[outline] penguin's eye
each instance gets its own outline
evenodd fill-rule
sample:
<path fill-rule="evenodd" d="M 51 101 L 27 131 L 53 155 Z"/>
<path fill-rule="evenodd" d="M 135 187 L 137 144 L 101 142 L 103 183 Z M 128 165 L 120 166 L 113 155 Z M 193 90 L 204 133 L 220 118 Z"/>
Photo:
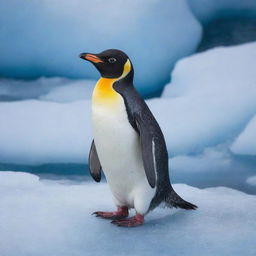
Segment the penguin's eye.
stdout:
<path fill-rule="evenodd" d="M 117 61 L 115 58 L 112 57 L 108 59 L 109 64 L 110 63 L 113 63 Z"/>

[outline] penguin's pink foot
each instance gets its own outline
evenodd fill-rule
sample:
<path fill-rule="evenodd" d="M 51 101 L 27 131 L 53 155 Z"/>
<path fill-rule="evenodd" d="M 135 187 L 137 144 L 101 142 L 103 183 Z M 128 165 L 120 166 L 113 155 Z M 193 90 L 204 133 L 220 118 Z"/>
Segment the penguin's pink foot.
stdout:
<path fill-rule="evenodd" d="M 118 207 L 118 210 L 114 212 L 105 212 L 99 211 L 92 213 L 98 217 L 99 217 L 107 219 L 118 220 L 123 219 L 127 217 L 128 217 L 129 213 L 128 211 L 128 207 Z"/>
<path fill-rule="evenodd" d="M 112 223 L 118 226 L 125 227 L 134 227 L 138 226 L 143 225 L 144 221 L 144 216 L 140 214 L 137 213 L 134 217 L 127 219 L 118 220 L 114 220 L 110 223 Z"/>

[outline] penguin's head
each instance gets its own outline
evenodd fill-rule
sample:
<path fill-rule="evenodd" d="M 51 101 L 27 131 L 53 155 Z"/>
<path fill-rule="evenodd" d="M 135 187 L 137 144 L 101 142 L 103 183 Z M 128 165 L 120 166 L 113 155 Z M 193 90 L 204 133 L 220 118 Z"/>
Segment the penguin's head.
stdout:
<path fill-rule="evenodd" d="M 130 61 L 128 56 L 123 52 L 119 50 L 114 49 L 110 49 L 102 52 L 98 54 L 84 53 L 80 53 L 79 57 L 90 62 L 97 68 L 103 78 L 110 78 L 119 79 L 125 77 L 129 74 L 129 78 L 133 80 L 133 69 L 131 61 Z"/>

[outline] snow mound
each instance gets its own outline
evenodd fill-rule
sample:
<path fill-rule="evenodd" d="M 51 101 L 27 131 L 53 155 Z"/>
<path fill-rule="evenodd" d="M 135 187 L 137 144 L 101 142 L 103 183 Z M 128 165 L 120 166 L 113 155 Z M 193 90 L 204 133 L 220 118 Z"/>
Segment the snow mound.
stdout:
<path fill-rule="evenodd" d="M 97 78 L 98 74 L 92 65 L 87 64 L 78 58 L 78 54 L 82 52 L 98 52 L 111 48 L 121 49 L 129 55 L 135 66 L 135 83 L 142 93 L 152 93 L 159 90 L 169 80 L 169 73 L 175 62 L 180 58 L 194 52 L 201 37 L 201 26 L 191 12 L 185 0 L 160 1 L 152 0 L 144 0 L 124 1 L 118 0 L 104 1 L 100 0 L 92 1 L 77 0 L 60 2 L 56 0 L 27 1 L 9 0 L 0 2 L 0 24 L 6 24 L 1 30 L 0 39 L 1 43 L 0 52 L 1 57 L 0 70 L 1 74 L 8 77 L 25 78 L 34 78 L 40 76 L 57 76 L 75 78 Z"/>
<path fill-rule="evenodd" d="M 256 105 L 256 77 L 254 74 L 254 68 L 256 64 L 256 42 L 233 47 L 222 47 L 213 49 L 184 59 L 178 62 L 172 74 L 172 82 L 166 86 L 163 95 L 163 99 L 156 99 L 149 101 L 151 108 L 156 115 L 162 127 L 167 139 L 169 151 L 175 154 L 184 154 L 197 152 L 207 147 L 233 140 L 245 126 L 255 113 Z"/>
<path fill-rule="evenodd" d="M 256 114 L 247 125 L 243 131 L 241 133 L 236 139 L 234 143 L 231 145 L 231 149 L 233 153 L 245 155 L 256 155 Z"/>
<path fill-rule="evenodd" d="M 200 208 L 195 211 L 190 211 L 166 209 L 157 209 L 147 215 L 145 225 L 141 227 L 128 229 L 116 227 L 107 220 L 96 218 L 90 214 L 97 210 L 113 210 L 114 208 L 109 191 L 106 184 L 81 183 L 70 185 L 64 185 L 54 182 L 49 183 L 29 174 L 9 172 L 0 172 L 0 227 L 0 253 L 4 256 L 25 256 L 29 255 L 38 256 L 103 255 L 169 255 L 170 251 L 174 255 L 205 255 L 209 256 L 224 255 L 241 255 L 254 256 L 256 252 L 255 244 L 256 226 L 255 218 L 256 210 L 256 197 L 223 187 L 206 189 L 202 190 L 184 185 L 174 185 L 176 191 L 185 198 L 197 204 Z"/>

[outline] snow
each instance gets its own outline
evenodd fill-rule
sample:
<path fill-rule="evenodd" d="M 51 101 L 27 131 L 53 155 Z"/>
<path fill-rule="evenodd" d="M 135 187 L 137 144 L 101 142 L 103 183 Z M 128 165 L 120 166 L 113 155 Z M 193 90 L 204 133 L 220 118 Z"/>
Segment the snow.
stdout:
<path fill-rule="evenodd" d="M 94 183 L 80 183 L 63 185 L 57 181 L 53 182 L 41 180 L 36 176 L 26 173 L 0 172 L 0 227 L 0 256 L 23 256 L 31 255 L 35 256 L 104 255 L 167 255 L 171 253 L 175 255 L 233 255 L 241 255 L 254 256 L 256 252 L 255 244 L 256 226 L 255 218 L 256 210 L 256 197 L 234 190 L 222 187 L 204 189 L 200 189 L 181 184 L 174 185 L 175 189 L 185 198 L 197 204 L 200 208 L 195 211 L 191 211 L 167 209 L 157 209 L 147 215 L 145 225 L 141 227 L 128 229 L 116 227 L 107 220 L 96 218 L 90 214 L 97 210 L 110 210 L 114 209 L 109 190 L 105 183 L 98 184 Z"/>
<path fill-rule="evenodd" d="M 247 155 L 256 155 L 256 114 L 247 125 L 231 146 L 231 150 L 236 154 Z"/>
<path fill-rule="evenodd" d="M 256 43 L 250 43 L 233 47 L 220 47 L 182 59 L 176 65 L 172 75 L 172 82 L 166 86 L 161 99 L 150 100 L 149 104 L 151 108 L 156 115 L 166 137 L 169 151 L 174 155 L 201 152 L 204 148 L 213 146 L 234 140 L 252 117 L 254 116 L 256 108 L 256 78 L 254 74 L 254 68 L 256 64 Z"/>
<path fill-rule="evenodd" d="M 160 1 L 152 0 L 144 0 L 124 1 L 118 0 L 104 1 L 100 0 L 90 1 L 78 0 L 68 1 L 48 0 L 25 1 L 9 0 L 0 2 L 0 24 L 6 24 L 1 27 L 0 39 L 1 43 L 0 50 L 1 59 L 0 68 L 1 74 L 8 77 L 25 78 L 34 78 L 40 76 L 59 76 L 63 77 L 96 79 L 98 74 L 94 67 L 78 58 L 78 54 L 82 52 L 99 52 L 106 49 L 113 48 L 124 50 L 131 58 L 134 64 L 136 72 L 135 77 L 137 87 L 145 94 L 152 93 L 162 88 L 169 78 L 169 72 L 177 60 L 194 52 L 201 37 L 201 26 L 190 11 L 185 0 Z"/>

